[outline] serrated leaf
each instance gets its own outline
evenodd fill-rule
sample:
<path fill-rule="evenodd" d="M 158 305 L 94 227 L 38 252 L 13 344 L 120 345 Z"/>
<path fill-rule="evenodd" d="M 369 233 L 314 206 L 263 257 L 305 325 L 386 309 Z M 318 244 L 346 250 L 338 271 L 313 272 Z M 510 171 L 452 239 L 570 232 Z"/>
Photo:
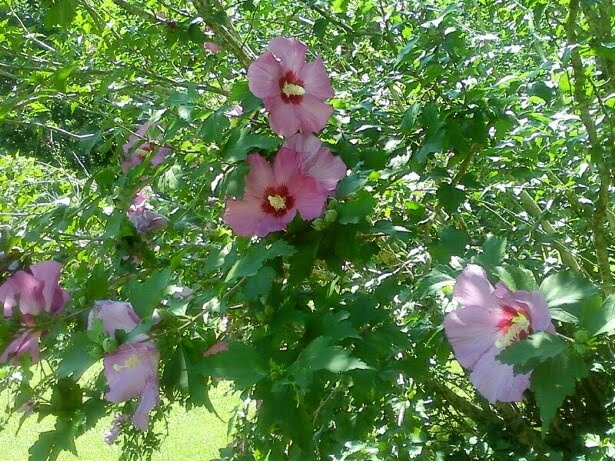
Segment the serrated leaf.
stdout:
<path fill-rule="evenodd" d="M 60 378 L 67 377 L 71 374 L 76 381 L 98 360 L 91 357 L 87 352 L 90 340 L 86 332 L 77 332 L 72 334 L 69 345 L 62 353 L 62 358 L 58 366 L 56 373 Z M 102 321 L 99 323 L 102 325 Z"/>
<path fill-rule="evenodd" d="M 338 206 L 337 210 L 339 214 L 338 221 L 341 225 L 350 224 L 355 224 L 372 213 L 377 203 L 377 199 L 370 193 L 366 191 L 359 191 L 352 200 L 342 203 Z"/>
<path fill-rule="evenodd" d="M 225 282 L 229 282 L 236 278 L 243 277 L 252 276 L 256 274 L 262 266 L 265 261 L 278 257 L 290 256 L 296 251 L 293 246 L 282 240 L 279 240 L 268 246 L 263 241 L 251 246 L 245 256 L 234 264 L 227 275 Z"/>
<path fill-rule="evenodd" d="M 576 380 L 587 376 L 587 368 L 581 356 L 571 351 L 566 354 L 560 354 L 540 364 L 535 368 L 531 378 L 531 383 L 530 388 L 535 394 L 536 401 L 539 408 L 542 421 L 542 427 L 543 435 L 547 433 L 549 426 L 557 411 L 563 403 L 566 396 L 572 394 L 575 389 Z"/>
<path fill-rule="evenodd" d="M 550 308 L 566 305 L 575 305 L 584 299 L 588 298 L 597 292 L 597 288 L 586 280 L 567 272 L 560 272 L 546 278 L 540 286 L 540 290 L 545 296 L 547 303 Z"/>
<path fill-rule="evenodd" d="M 502 263 L 505 256 L 507 242 L 506 238 L 501 238 L 494 236 L 489 236 L 483 245 L 483 251 L 476 259 L 476 263 L 488 269 L 494 268 Z"/>
<path fill-rule="evenodd" d="M 496 358 L 503 363 L 513 365 L 515 373 L 519 374 L 526 373 L 534 369 L 537 364 L 557 355 L 563 352 L 567 348 L 567 343 L 559 337 L 544 331 L 539 331 L 531 335 L 526 339 L 515 343 L 504 349 Z"/>
<path fill-rule="evenodd" d="M 245 159 L 250 152 L 255 149 L 268 150 L 273 150 L 279 146 L 280 142 L 279 138 L 268 135 L 251 133 L 246 129 L 242 130 L 232 130 L 231 134 L 222 151 L 222 155 L 227 162 L 236 162 Z"/>
<path fill-rule="evenodd" d="M 466 195 L 464 191 L 455 187 L 450 184 L 445 183 L 441 184 L 437 191 L 436 196 L 437 196 L 439 205 L 449 214 L 455 213 L 459 207 L 465 200 Z"/>
<path fill-rule="evenodd" d="M 126 286 L 128 293 L 128 298 L 138 316 L 142 319 L 149 317 L 159 303 L 167 288 L 171 272 L 170 268 L 166 268 L 161 270 L 155 271 L 151 274 L 144 283 L 133 281 Z"/>
<path fill-rule="evenodd" d="M 591 299 L 582 305 L 581 314 L 581 323 L 591 336 L 596 336 L 602 334 L 610 335 L 615 333 L 615 295 L 610 295 L 601 306 L 599 297 L 597 295 L 593 303 Z"/>
<path fill-rule="evenodd" d="M 250 346 L 244 343 L 231 340 L 228 344 L 228 350 L 219 352 L 204 358 L 202 362 L 194 366 L 195 371 L 208 376 L 216 376 L 225 379 L 233 380 L 238 388 L 244 388 L 252 386 L 267 376 L 265 359 L 254 349 Z"/>

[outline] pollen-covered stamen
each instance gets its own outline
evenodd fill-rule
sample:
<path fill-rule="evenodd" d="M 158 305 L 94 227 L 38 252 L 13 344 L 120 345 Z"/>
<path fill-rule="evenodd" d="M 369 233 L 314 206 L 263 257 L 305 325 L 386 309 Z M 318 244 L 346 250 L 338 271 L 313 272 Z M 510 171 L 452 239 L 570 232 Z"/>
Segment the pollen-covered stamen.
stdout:
<path fill-rule="evenodd" d="M 499 349 L 505 348 L 518 341 L 525 339 L 533 332 L 529 316 L 522 308 L 518 310 L 509 306 L 503 306 L 502 309 L 504 318 L 497 325 L 502 334 L 495 343 L 496 347 L 501 348 Z"/>
<path fill-rule="evenodd" d="M 141 362 L 140 358 L 135 354 L 132 354 L 122 365 L 116 364 L 113 365 L 113 369 L 116 371 L 120 371 L 123 369 L 127 369 L 132 368 L 140 364 Z"/>
<path fill-rule="evenodd" d="M 298 104 L 302 101 L 303 97 L 306 93 L 304 86 L 304 82 L 295 75 L 292 71 L 289 71 L 280 78 L 279 83 L 282 100 L 286 103 Z"/>
<path fill-rule="evenodd" d="M 292 209 L 295 203 L 295 198 L 290 193 L 286 185 L 280 185 L 282 186 L 269 187 L 265 190 L 263 199 L 261 203 L 261 208 L 263 212 L 278 217 L 282 217 L 291 209 Z"/>
<path fill-rule="evenodd" d="M 286 208 L 286 198 L 279 195 L 269 195 L 267 198 L 271 206 L 277 211 L 282 210 Z"/>

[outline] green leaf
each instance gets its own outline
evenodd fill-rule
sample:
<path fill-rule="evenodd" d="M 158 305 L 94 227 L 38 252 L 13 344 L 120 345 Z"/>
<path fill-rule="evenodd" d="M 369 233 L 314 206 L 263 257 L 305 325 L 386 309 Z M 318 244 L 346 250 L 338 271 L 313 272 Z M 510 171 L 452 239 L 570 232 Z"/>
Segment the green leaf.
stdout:
<path fill-rule="evenodd" d="M 265 358 L 250 346 L 244 343 L 235 341 L 228 342 L 228 350 L 219 352 L 208 357 L 204 358 L 202 362 L 194 366 L 195 371 L 205 375 L 219 377 L 225 379 L 233 380 L 238 388 L 246 388 L 255 384 L 267 376 Z"/>
<path fill-rule="evenodd" d="M 408 135 L 412 133 L 415 124 L 418 116 L 421 110 L 421 105 L 418 103 L 414 103 L 406 110 L 402 119 L 401 126 L 401 132 L 406 135 Z"/>
<path fill-rule="evenodd" d="M 60 378 L 67 377 L 71 374 L 76 381 L 98 360 L 92 357 L 87 352 L 91 342 L 86 332 L 76 332 L 71 335 L 70 343 L 62 353 L 62 358 L 58 366 L 56 373 Z"/>
<path fill-rule="evenodd" d="M 532 272 L 522 267 L 516 267 L 508 264 L 504 264 L 495 268 L 495 272 L 500 280 L 507 285 L 511 291 L 525 290 L 526 291 L 538 291 L 538 285 Z"/>
<path fill-rule="evenodd" d="M 214 142 L 220 144 L 223 138 L 224 138 L 225 132 L 229 127 L 230 123 L 227 117 L 218 110 L 207 117 L 201 126 L 199 133 L 205 143 L 209 143 Z"/>
<path fill-rule="evenodd" d="M 273 280 L 276 274 L 276 270 L 269 266 L 264 266 L 253 276 L 248 278 L 245 283 L 242 290 L 243 292 L 249 300 L 254 301 L 260 296 L 266 295 L 271 288 Z"/>
<path fill-rule="evenodd" d="M 44 21 L 46 26 L 50 27 L 54 26 L 69 27 L 76 15 L 76 9 L 78 4 L 78 0 L 55 0 L 50 6 L 45 15 Z"/>
<path fill-rule="evenodd" d="M 164 269 L 152 272 L 144 283 L 139 283 L 133 280 L 125 287 L 128 293 L 128 298 L 138 316 L 142 319 L 149 317 L 153 311 L 159 304 L 162 297 L 166 291 L 168 285 L 171 271 L 168 267 Z"/>
<path fill-rule="evenodd" d="M 262 241 L 250 247 L 247 254 L 233 265 L 226 277 L 225 282 L 229 282 L 237 278 L 251 276 L 255 275 L 262 266 L 265 261 L 278 257 L 289 256 L 295 252 L 295 248 L 283 240 L 279 240 L 269 245 Z"/>
<path fill-rule="evenodd" d="M 289 375 L 296 384 L 301 388 L 305 390 L 309 384 L 314 372 L 320 370 L 327 370 L 334 373 L 339 373 L 349 371 L 355 369 L 371 369 L 364 362 L 356 358 L 350 356 L 351 353 L 339 346 L 333 345 L 333 338 L 321 336 L 311 342 L 303 351 L 289 369 Z"/>
<path fill-rule="evenodd" d="M 40 433 L 38 440 L 29 448 L 29 461 L 56 461 L 61 451 L 69 451 L 77 456 L 77 452 L 74 440 L 76 436 L 76 429 L 73 422 L 59 419 L 56 423 L 55 430 Z"/>
<path fill-rule="evenodd" d="M 507 242 L 506 238 L 501 238 L 493 236 L 489 236 L 482 246 L 483 251 L 476 259 L 476 263 L 488 269 L 492 269 L 501 264 L 505 256 Z"/>
<path fill-rule="evenodd" d="M 438 199 L 439 204 L 449 215 L 455 213 L 459 207 L 465 200 L 466 195 L 464 191 L 448 183 L 443 183 L 445 184 L 441 184 L 437 191 L 436 195 Z"/>
<path fill-rule="evenodd" d="M 615 333 L 615 295 L 610 295 L 601 306 L 599 297 L 597 295 L 594 303 L 591 299 L 582 305 L 581 314 L 581 323 L 591 336 L 596 336 L 602 334 L 610 335 Z"/>
<path fill-rule="evenodd" d="M 353 198 L 353 199 L 340 204 L 337 209 L 339 214 L 338 221 L 341 224 L 356 224 L 362 219 L 372 214 L 378 200 L 369 192 L 365 191 L 359 191 Z"/>
<path fill-rule="evenodd" d="M 233 130 L 228 140 L 223 149 L 222 154 L 223 158 L 229 162 L 237 162 L 245 159 L 252 150 L 259 149 L 268 151 L 276 149 L 280 143 L 280 139 L 276 137 L 268 135 L 251 133 L 247 128 L 243 130 Z"/>
<path fill-rule="evenodd" d="M 560 272 L 546 278 L 540 286 L 540 290 L 544 295 L 550 308 L 566 305 L 576 305 L 581 301 L 591 296 L 597 292 L 597 288 L 586 280 L 567 272 Z"/>
<path fill-rule="evenodd" d="M 534 370 L 532 375 L 530 388 L 535 394 L 536 401 L 539 408 L 542 421 L 542 428 L 543 434 L 547 432 L 551 421 L 567 395 L 571 395 L 574 392 L 576 380 L 587 376 L 587 368 L 581 356 L 575 352 L 570 351 L 565 354 L 560 354 L 538 365 Z"/>
<path fill-rule="evenodd" d="M 543 331 L 539 331 L 531 335 L 526 339 L 515 343 L 504 349 L 497 357 L 500 362 L 512 365 L 514 365 L 514 371 L 518 374 L 527 373 L 536 367 L 537 364 L 557 355 L 564 351 L 568 344 L 560 338 L 554 335 Z"/>

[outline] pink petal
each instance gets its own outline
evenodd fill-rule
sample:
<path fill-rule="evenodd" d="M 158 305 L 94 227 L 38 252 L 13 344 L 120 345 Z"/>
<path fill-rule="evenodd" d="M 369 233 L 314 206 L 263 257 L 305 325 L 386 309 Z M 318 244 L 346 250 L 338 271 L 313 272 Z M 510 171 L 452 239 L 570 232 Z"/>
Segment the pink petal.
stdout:
<path fill-rule="evenodd" d="M 274 132 L 281 136 L 287 137 L 296 134 L 301 128 L 301 120 L 299 115 L 300 105 L 296 105 L 291 103 L 285 103 L 279 95 L 275 98 L 264 99 L 265 106 L 269 112 L 269 120 L 271 128 Z"/>
<path fill-rule="evenodd" d="M 244 199 L 248 196 L 260 200 L 266 188 L 275 185 L 275 179 L 272 167 L 263 157 L 257 154 L 250 154 L 247 158 L 247 162 L 250 166 L 250 171 L 245 178 L 245 190 Z"/>
<path fill-rule="evenodd" d="M 247 237 L 257 234 L 257 229 L 261 229 L 261 222 L 266 216 L 264 212 L 260 209 L 260 204 L 258 200 L 250 197 L 244 200 L 235 200 L 233 199 L 227 200 L 226 208 L 223 215 L 223 220 L 237 235 Z"/>
<path fill-rule="evenodd" d="M 144 209 L 133 211 L 132 210 L 127 212 L 127 216 L 138 232 L 142 234 L 153 232 L 166 228 L 169 222 L 167 218 L 150 210 Z"/>
<path fill-rule="evenodd" d="M 289 186 L 299 174 L 301 163 L 301 155 L 297 152 L 288 148 L 282 147 L 276 155 L 274 162 L 273 169 L 276 183 L 279 185 L 285 185 Z"/>
<path fill-rule="evenodd" d="M 550 312 L 544 295 L 538 291 L 533 292 L 521 291 L 513 292 L 512 295 L 516 301 L 525 305 L 529 311 L 531 322 L 531 326 L 534 331 L 547 331 L 554 328 L 552 325 Z"/>
<path fill-rule="evenodd" d="M 44 285 L 44 281 L 38 279 L 32 275 L 23 271 L 17 271 L 7 282 L 9 285 L 9 290 L 14 298 L 19 297 L 19 308 L 22 314 L 38 315 L 44 311 L 46 306 L 46 302 L 43 293 Z"/>
<path fill-rule="evenodd" d="M 302 168 L 305 173 L 313 177 L 321 184 L 323 188 L 329 192 L 334 192 L 338 183 L 346 174 L 347 168 L 341 158 L 333 155 L 329 149 L 323 147 L 318 150 L 316 154 L 304 159 Z"/>
<path fill-rule="evenodd" d="M 40 351 L 38 341 L 41 335 L 41 332 L 24 331 L 21 336 L 11 342 L 0 357 L 0 363 L 6 363 L 11 356 L 12 358 L 11 363 L 15 364 L 19 364 L 19 358 L 24 354 L 29 354 L 33 362 L 37 362 L 40 357 Z"/>
<path fill-rule="evenodd" d="M 453 298 L 460 304 L 467 307 L 476 307 L 486 309 L 493 307 L 499 306 L 499 302 L 493 295 L 494 288 L 488 280 L 485 272 L 482 267 L 476 265 L 470 264 L 463 271 L 456 281 L 453 293 Z"/>
<path fill-rule="evenodd" d="M 158 147 L 156 148 L 156 152 L 154 155 L 151 159 L 151 164 L 154 168 L 164 162 L 165 158 L 171 153 L 171 149 L 168 147 Z"/>
<path fill-rule="evenodd" d="M 146 122 L 139 126 L 135 134 L 130 134 L 130 135 L 127 141 L 123 146 L 124 153 L 129 153 L 137 142 L 142 140 L 147 139 L 147 134 L 150 127 L 150 123 Z"/>
<path fill-rule="evenodd" d="M 297 134 L 286 140 L 282 147 L 286 147 L 296 151 L 303 155 L 304 161 L 315 155 L 322 146 L 322 142 L 317 137 L 310 133 L 311 134 Z"/>
<path fill-rule="evenodd" d="M 216 43 L 208 41 L 204 42 L 204 48 L 208 50 L 210 52 L 214 54 L 215 54 L 223 50 L 224 48 L 220 45 Z"/>
<path fill-rule="evenodd" d="M 140 397 L 139 404 L 133 415 L 132 422 L 135 427 L 144 431 L 148 429 L 149 421 L 149 413 L 159 404 L 159 385 L 157 377 L 151 377 L 146 382 Z"/>
<path fill-rule="evenodd" d="M 514 374 L 512 366 L 503 364 L 495 358 L 502 351 L 494 346 L 482 356 L 475 366 L 473 371 L 470 376 L 470 380 L 479 392 L 491 403 L 498 401 L 503 402 L 517 402 L 522 400 L 524 391 L 529 387 L 529 380 L 531 373 L 518 375 Z"/>
<path fill-rule="evenodd" d="M 322 215 L 324 211 L 325 204 L 327 197 L 327 191 L 313 178 L 309 176 L 298 176 L 289 187 L 296 201 L 295 206 L 300 213 L 303 219 L 308 220 L 314 219 Z"/>
<path fill-rule="evenodd" d="M 497 325 L 500 319 L 499 308 L 486 308 L 479 306 L 473 306 L 449 312 L 445 317 L 444 322 L 445 335 L 453 348 L 456 357 L 463 367 L 472 369 L 483 354 L 493 347 L 500 335 Z"/>
<path fill-rule="evenodd" d="M 132 168 L 141 164 L 143 160 L 143 159 L 139 153 L 135 152 L 128 156 L 123 163 L 122 162 L 121 168 L 124 173 L 131 169 Z"/>
<path fill-rule="evenodd" d="M 307 133 L 320 132 L 326 125 L 333 112 L 333 108 L 316 97 L 310 94 L 305 94 L 301 102 L 297 107 L 296 113 L 300 121 L 300 131 L 303 133 Z"/>
<path fill-rule="evenodd" d="M 328 99 L 334 97 L 334 92 L 331 86 L 330 80 L 322 60 L 320 57 L 315 60 L 304 64 L 301 70 L 300 78 L 303 80 L 306 93 L 310 94 L 322 100 Z"/>
<path fill-rule="evenodd" d="M 30 266 L 30 270 L 35 278 L 44 282 L 42 293 L 45 300 L 45 307 L 48 312 L 55 314 L 62 310 L 69 297 L 68 292 L 60 288 L 59 284 L 60 272 L 63 265 L 55 261 L 44 261 Z"/>
<path fill-rule="evenodd" d="M 118 403 L 140 396 L 143 392 L 149 380 L 157 380 L 159 354 L 152 342 L 128 343 L 123 344 L 114 352 L 104 357 L 104 373 L 109 386 L 109 392 L 104 396 L 109 402 Z"/>
<path fill-rule="evenodd" d="M 279 81 L 282 76 L 282 68 L 280 64 L 271 53 L 266 52 L 250 65 L 247 73 L 249 88 L 254 95 L 262 99 L 279 96 L 281 91 Z"/>
<path fill-rule="evenodd" d="M 293 71 L 299 77 L 303 64 L 304 66 L 307 50 L 307 46 L 295 38 L 279 37 L 270 41 L 268 48 L 271 53 L 281 60 L 281 63 L 284 69 Z"/>
<path fill-rule="evenodd" d="M 122 330 L 129 334 L 141 321 L 134 311 L 130 303 L 118 301 L 105 300 L 95 302 L 95 306 L 90 312 L 88 319 L 88 328 L 91 328 L 94 319 L 99 318 L 102 320 L 104 329 L 112 336 L 116 330 Z"/>
<path fill-rule="evenodd" d="M 203 355 L 205 357 L 212 355 L 214 355 L 220 352 L 225 351 L 229 349 L 228 344 L 226 341 L 220 341 L 216 343 L 211 347 L 204 352 Z"/>

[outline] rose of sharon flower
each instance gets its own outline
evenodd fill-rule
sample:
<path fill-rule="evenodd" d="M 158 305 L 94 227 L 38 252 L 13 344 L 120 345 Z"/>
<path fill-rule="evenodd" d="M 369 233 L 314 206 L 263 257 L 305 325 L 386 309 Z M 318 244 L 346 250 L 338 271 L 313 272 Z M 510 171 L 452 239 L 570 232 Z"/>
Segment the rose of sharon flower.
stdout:
<path fill-rule="evenodd" d="M 327 192 L 316 179 L 301 172 L 301 153 L 282 147 L 276 156 L 273 167 L 259 154 L 249 154 L 247 161 L 251 169 L 245 180 L 245 191 L 243 200 L 229 199 L 222 220 L 240 236 L 256 235 L 262 238 L 271 232 L 282 230 L 292 221 L 298 211 L 305 220 L 315 219 L 322 214 L 327 196 Z"/>
<path fill-rule="evenodd" d="M 168 219 L 165 217 L 153 211 L 151 206 L 147 202 L 149 195 L 141 190 L 135 197 L 130 208 L 127 212 L 127 216 L 138 232 L 142 234 L 152 232 L 166 228 L 168 225 Z"/>
<path fill-rule="evenodd" d="M 555 332 L 545 298 L 540 292 L 515 291 L 511 292 L 504 283 L 498 282 L 494 288 L 488 280 L 485 271 L 478 265 L 468 265 L 457 279 L 453 292 L 453 298 L 464 307 L 448 313 L 444 320 L 445 333 L 453 348 L 456 357 L 462 366 L 472 371 L 470 380 L 480 393 L 491 403 L 521 401 L 524 392 L 529 386 L 529 380 L 531 373 L 515 375 L 511 365 L 503 364 L 496 358 L 503 349 L 537 331 Z"/>
<path fill-rule="evenodd" d="M 330 193 L 334 193 L 338 182 L 346 175 L 347 167 L 339 156 L 334 156 L 328 148 L 322 146 L 322 142 L 318 138 L 312 134 L 297 134 L 285 142 L 283 146 L 301 153 L 302 157 L 302 163 L 301 170 L 306 174 L 315 178 L 321 185 L 326 190 Z"/>
<path fill-rule="evenodd" d="M 291 136 L 298 132 L 307 133 L 319 132 L 325 127 L 333 111 L 332 107 L 322 101 L 335 96 L 321 58 L 305 63 L 307 47 L 301 42 L 294 38 L 279 37 L 271 41 L 266 52 L 250 65 L 248 72 L 249 88 L 254 95 L 262 99 L 268 112 L 272 130 L 282 136 Z"/>
<path fill-rule="evenodd" d="M 152 151 L 156 151 L 150 161 L 152 166 L 155 167 L 162 163 L 166 156 L 170 154 L 171 150 L 169 147 L 160 147 L 153 143 L 143 140 L 148 137 L 148 133 L 153 127 L 148 123 L 143 123 L 138 129 L 136 133 L 129 136 L 128 140 L 123 146 L 123 150 L 127 156 L 122 165 L 122 171 L 125 172 L 134 167 L 141 164 L 149 156 Z M 161 137 L 159 133 L 155 140 Z"/>
<path fill-rule="evenodd" d="M 203 45 L 205 49 L 209 51 L 210 53 L 215 54 L 223 50 L 223 46 L 220 45 L 214 42 L 209 41 L 205 41 Z"/>
<path fill-rule="evenodd" d="M 35 323 L 34 318 L 44 312 L 51 315 L 56 315 L 62 310 L 69 298 L 68 292 L 59 287 L 60 272 L 63 265 L 54 261 L 45 261 L 30 266 L 30 273 L 23 271 L 19 271 L 0 285 L 0 302 L 3 306 L 3 313 L 5 318 L 13 316 L 14 309 L 18 309 L 21 314 L 22 327 L 18 338 L 11 342 L 0 357 L 0 363 L 5 363 L 11 355 L 15 364 L 21 355 L 28 353 L 33 361 L 38 361 L 40 354 L 38 341 L 43 332 L 34 330 Z"/>
<path fill-rule="evenodd" d="M 104 356 L 104 373 L 109 386 L 109 391 L 105 395 L 105 399 L 113 403 L 118 403 L 139 397 L 139 404 L 132 418 L 133 425 L 142 430 L 147 430 L 149 421 L 149 412 L 159 404 L 159 388 L 158 371 L 159 353 L 154 344 L 146 334 L 142 333 L 120 346 L 113 352 Z M 129 334 L 139 323 L 139 319 L 129 303 L 114 301 L 98 301 L 89 316 L 89 329 L 95 318 L 102 319 L 104 329 L 112 336 L 116 330 L 122 330 Z"/>

